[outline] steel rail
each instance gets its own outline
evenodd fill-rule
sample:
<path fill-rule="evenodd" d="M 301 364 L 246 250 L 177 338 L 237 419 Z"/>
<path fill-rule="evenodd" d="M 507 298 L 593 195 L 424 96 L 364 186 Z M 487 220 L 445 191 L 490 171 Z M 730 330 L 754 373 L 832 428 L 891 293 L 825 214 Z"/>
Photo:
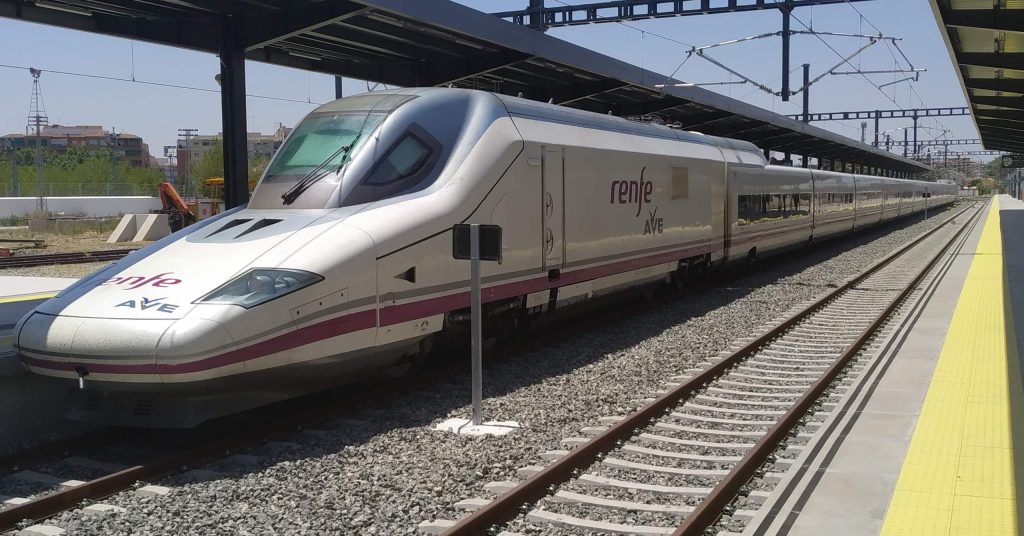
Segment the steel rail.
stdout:
<path fill-rule="evenodd" d="M 699 536 L 720 518 L 724 510 L 735 498 L 743 487 L 756 473 L 810 409 L 882 326 L 886 323 L 895 311 L 971 225 L 964 225 L 928 262 L 913 279 L 889 304 L 861 334 L 858 338 L 845 349 L 821 378 L 810 387 L 798 400 L 755 444 L 746 454 L 695 508 L 671 536 Z M 970 219 L 976 218 L 983 211 L 979 210 Z"/>
<path fill-rule="evenodd" d="M 523 505 L 530 504 L 546 496 L 550 487 L 567 481 L 573 477 L 575 472 L 591 465 L 602 455 L 633 435 L 635 431 L 645 426 L 700 390 L 717 377 L 727 372 L 740 361 L 806 318 L 840 294 L 848 290 L 926 239 L 973 207 L 965 208 L 849 279 L 832 291 L 816 300 L 810 305 L 746 344 L 741 348 L 610 427 L 551 463 L 518 485 L 462 519 L 442 534 L 446 536 L 477 536 L 486 534 L 495 525 L 505 523 L 518 516 Z"/>
<path fill-rule="evenodd" d="M 0 269 L 14 267 L 28 267 L 58 264 L 67 264 L 117 260 L 137 250 L 133 249 L 116 249 L 114 250 L 101 250 L 81 252 L 35 255 L 30 255 L 19 257 L 0 257 Z"/>

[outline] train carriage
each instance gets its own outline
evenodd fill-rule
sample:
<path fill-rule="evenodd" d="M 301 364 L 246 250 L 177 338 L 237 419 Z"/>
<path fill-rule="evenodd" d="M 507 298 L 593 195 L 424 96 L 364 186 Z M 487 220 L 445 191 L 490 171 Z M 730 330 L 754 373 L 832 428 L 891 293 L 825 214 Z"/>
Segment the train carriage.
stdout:
<path fill-rule="evenodd" d="M 523 321 L 597 295 L 648 282 L 679 280 L 685 273 L 776 252 L 852 231 L 860 216 L 869 222 L 911 214 L 955 199 L 955 186 L 766 165 L 762 152 L 752 144 L 478 91 L 442 88 L 413 88 L 348 97 L 317 108 L 298 125 L 267 167 L 248 204 L 186 228 L 76 283 L 23 318 L 14 330 L 13 344 L 30 371 L 65 383 L 77 393 L 69 413 L 79 419 L 140 426 L 191 426 L 205 419 L 388 370 L 399 371 L 439 340 L 463 335 L 469 316 L 468 266 L 452 259 L 452 225 L 463 223 L 499 224 L 503 230 L 502 261 L 483 265 L 485 319 L 488 333 L 502 333 Z"/>

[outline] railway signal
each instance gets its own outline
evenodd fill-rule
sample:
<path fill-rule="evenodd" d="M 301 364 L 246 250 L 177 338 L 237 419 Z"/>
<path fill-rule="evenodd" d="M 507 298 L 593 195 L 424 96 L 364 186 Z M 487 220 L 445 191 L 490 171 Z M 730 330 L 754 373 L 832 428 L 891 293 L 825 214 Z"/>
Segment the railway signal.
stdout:
<path fill-rule="evenodd" d="M 458 224 L 453 227 L 453 258 L 459 260 L 470 260 L 471 273 L 471 356 L 472 394 L 472 412 L 471 425 L 476 426 L 482 425 L 482 310 L 480 261 L 501 261 L 501 227 L 497 225 L 465 224 Z"/>

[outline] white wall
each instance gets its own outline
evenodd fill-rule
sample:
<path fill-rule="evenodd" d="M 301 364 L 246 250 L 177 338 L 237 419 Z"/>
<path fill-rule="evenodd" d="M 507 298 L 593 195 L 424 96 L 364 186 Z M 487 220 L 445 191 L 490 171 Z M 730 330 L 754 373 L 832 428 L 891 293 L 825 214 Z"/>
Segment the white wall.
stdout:
<path fill-rule="evenodd" d="M 159 198 L 146 196 L 97 196 L 93 197 L 47 197 L 47 211 L 55 213 L 63 213 L 68 216 L 85 214 L 94 217 L 118 216 L 127 213 L 148 213 L 162 206 Z M 0 199 L 0 217 L 19 216 L 24 216 L 36 211 L 37 197 L 6 197 Z"/>

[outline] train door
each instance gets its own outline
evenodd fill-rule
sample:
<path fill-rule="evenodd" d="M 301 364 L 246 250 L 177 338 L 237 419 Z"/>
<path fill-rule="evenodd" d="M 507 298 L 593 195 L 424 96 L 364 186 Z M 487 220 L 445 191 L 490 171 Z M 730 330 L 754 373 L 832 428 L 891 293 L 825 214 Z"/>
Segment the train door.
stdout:
<path fill-rule="evenodd" d="M 560 147 L 543 147 L 542 152 L 542 209 L 544 265 L 544 270 L 552 270 L 560 268 L 563 262 L 564 254 L 564 149 Z"/>

